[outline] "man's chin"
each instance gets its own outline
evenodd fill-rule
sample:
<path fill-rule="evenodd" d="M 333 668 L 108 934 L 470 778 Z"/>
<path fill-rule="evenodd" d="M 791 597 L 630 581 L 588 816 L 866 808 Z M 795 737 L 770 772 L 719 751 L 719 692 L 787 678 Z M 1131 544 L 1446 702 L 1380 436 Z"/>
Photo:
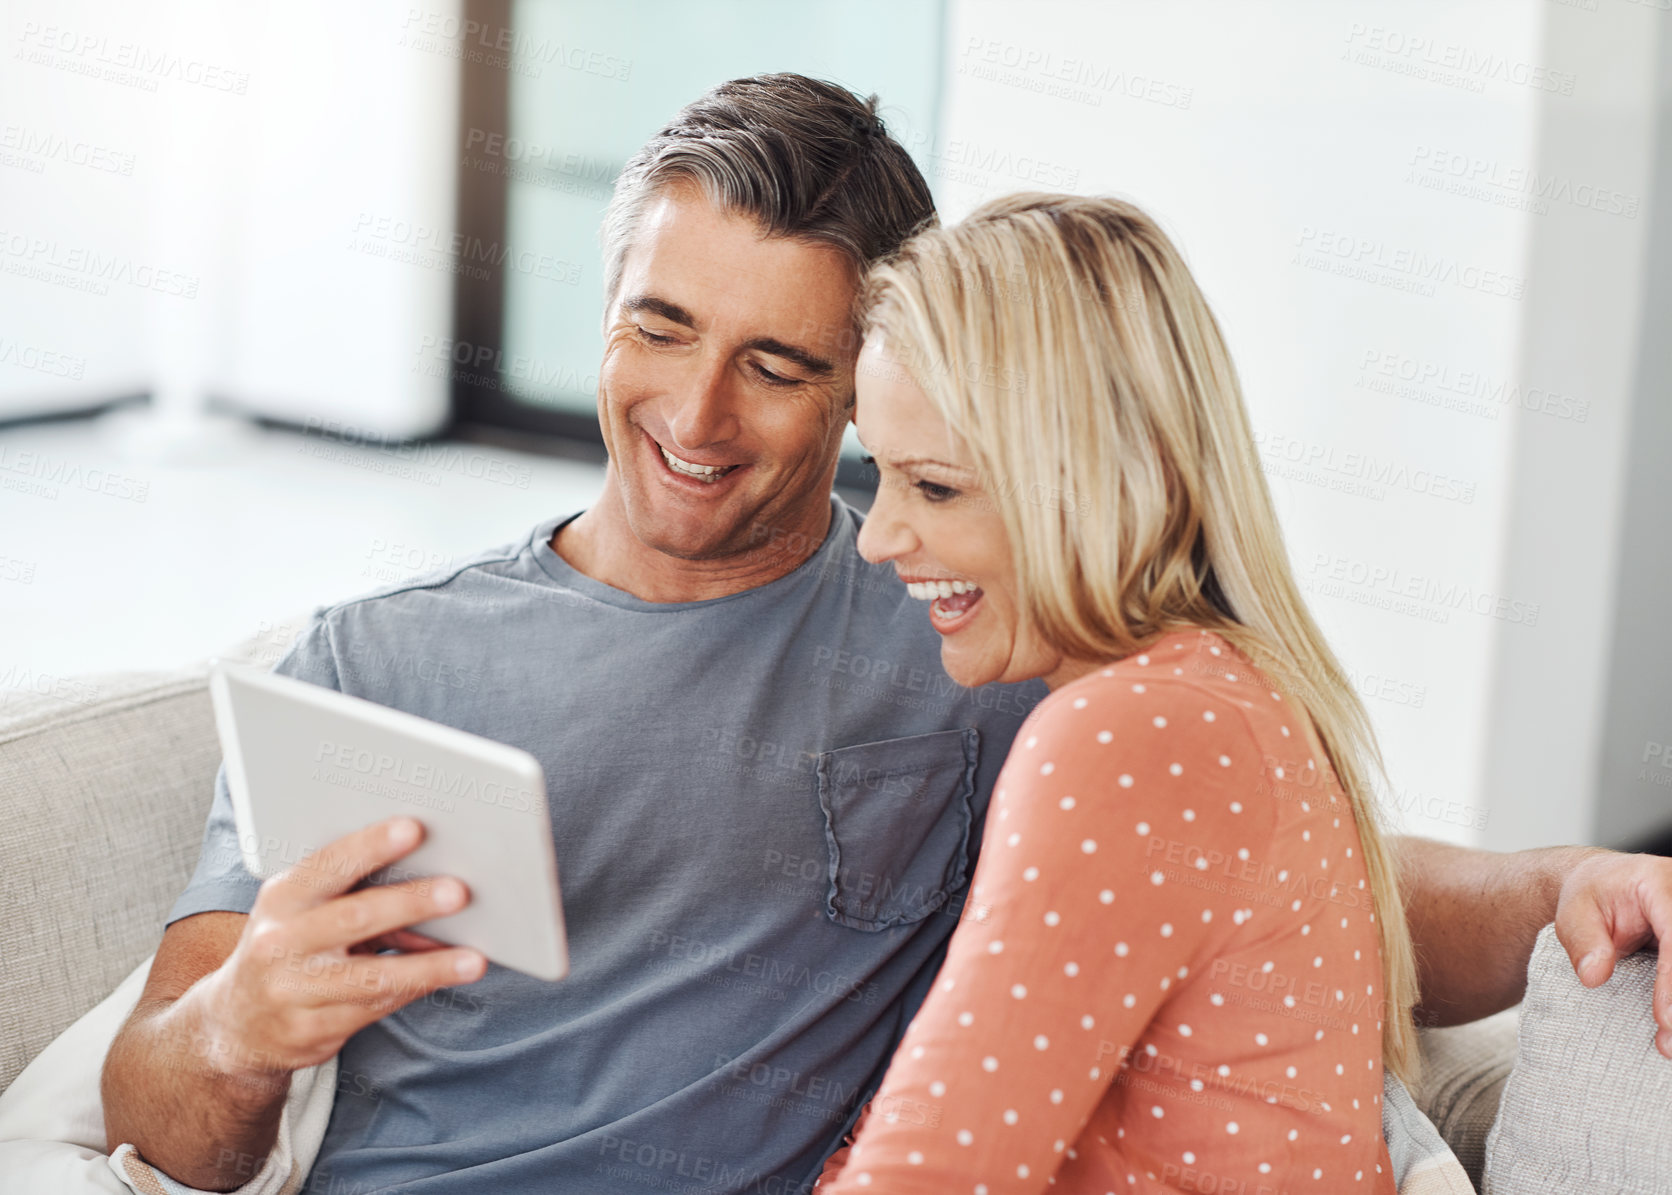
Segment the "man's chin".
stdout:
<path fill-rule="evenodd" d="M 627 521 L 634 536 L 649 549 L 679 559 L 696 561 L 714 559 L 736 554 L 743 549 L 745 519 L 736 513 L 738 508 L 732 503 L 724 504 L 728 509 L 709 512 L 706 517 L 698 513 L 679 509 L 671 504 L 645 500 L 641 497 L 626 504 Z"/>
<path fill-rule="evenodd" d="M 671 529 L 663 522 L 654 522 L 641 526 L 634 522 L 633 529 L 635 536 L 647 547 L 659 553 L 678 559 L 692 561 L 712 560 L 735 554 L 737 549 L 732 546 L 729 536 L 723 531 L 717 532 L 712 529 L 683 531 Z"/>

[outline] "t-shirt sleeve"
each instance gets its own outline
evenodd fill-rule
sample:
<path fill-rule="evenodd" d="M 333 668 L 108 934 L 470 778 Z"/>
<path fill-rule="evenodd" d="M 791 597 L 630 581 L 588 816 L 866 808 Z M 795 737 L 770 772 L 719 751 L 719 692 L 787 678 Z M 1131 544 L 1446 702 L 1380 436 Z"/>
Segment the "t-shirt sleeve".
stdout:
<path fill-rule="evenodd" d="M 1250 801 L 1262 774 L 1261 753 L 1239 710 L 1217 709 L 1206 692 L 1186 682 L 1160 681 L 1144 685 L 1100 677 L 1053 695 L 1023 728 L 999 778 L 972 892 L 940 976 L 906 1035 L 838 1179 L 820 1189 L 847 1195 L 873 1189 L 893 1193 L 971 1191 L 981 1182 L 991 1194 L 1044 1191 L 1130 1051 L 1162 1011 L 1153 1033 L 1190 1035 L 1191 1026 L 1166 1024 L 1163 1007 L 1171 988 L 1213 955 L 1241 919 L 1230 895 L 1167 880 L 1159 864 L 1166 858 L 1209 861 L 1263 853 L 1277 816 L 1270 803 Z"/>
<path fill-rule="evenodd" d="M 194 874 L 169 911 L 166 925 L 203 911 L 250 912 L 261 884 L 244 866 L 223 762 L 217 770 L 212 801 Z M 323 609 L 316 612 L 271 671 L 339 691 L 341 687 L 328 624 Z"/>

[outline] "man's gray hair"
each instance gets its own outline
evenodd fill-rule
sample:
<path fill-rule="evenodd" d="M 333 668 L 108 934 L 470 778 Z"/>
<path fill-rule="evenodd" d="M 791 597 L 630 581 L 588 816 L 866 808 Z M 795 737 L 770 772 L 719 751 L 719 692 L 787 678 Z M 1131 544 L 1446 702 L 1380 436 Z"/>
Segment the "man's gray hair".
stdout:
<path fill-rule="evenodd" d="M 852 260 L 858 278 L 877 259 L 894 252 L 915 231 L 934 222 L 933 202 L 926 182 L 905 149 L 888 132 L 877 114 L 877 97 L 863 99 L 839 85 L 789 72 L 734 80 L 720 84 L 682 109 L 629 160 L 618 178 L 603 225 L 606 309 L 614 302 L 626 255 L 646 206 L 669 184 L 683 179 L 698 183 L 722 209 L 756 218 L 766 233 L 834 246 Z"/>

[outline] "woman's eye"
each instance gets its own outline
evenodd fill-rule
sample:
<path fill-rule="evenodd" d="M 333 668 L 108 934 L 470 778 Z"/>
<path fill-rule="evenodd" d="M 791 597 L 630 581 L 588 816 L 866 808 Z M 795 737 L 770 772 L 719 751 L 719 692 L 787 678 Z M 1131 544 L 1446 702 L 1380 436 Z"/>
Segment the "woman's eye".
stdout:
<path fill-rule="evenodd" d="M 916 487 L 929 502 L 945 502 L 957 496 L 959 492 L 954 488 L 927 481 L 920 481 L 916 483 Z"/>

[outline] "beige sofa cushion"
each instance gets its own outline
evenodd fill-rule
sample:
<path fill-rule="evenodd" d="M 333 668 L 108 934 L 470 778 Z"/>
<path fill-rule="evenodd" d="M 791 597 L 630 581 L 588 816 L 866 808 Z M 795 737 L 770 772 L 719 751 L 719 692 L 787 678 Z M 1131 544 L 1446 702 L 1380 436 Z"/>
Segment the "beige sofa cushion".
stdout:
<path fill-rule="evenodd" d="M 0 705 L 0 883 L 0 1000 L 6 1031 L 0 1035 L 0 1089 L 57 1035 L 106 996 L 160 941 L 165 915 L 195 866 L 220 754 L 203 673 L 196 672 L 93 676 Z"/>
<path fill-rule="evenodd" d="M 1466 1025 L 1418 1031 L 1423 1070 L 1415 1098 L 1457 1156 L 1476 1189 L 1482 1184 L 1487 1139 L 1497 1114 L 1503 1090 L 1515 1060 L 1520 1007 Z"/>
<path fill-rule="evenodd" d="M 1488 1195 L 1580 1195 L 1666 1192 L 1672 1189 L 1672 1064 L 1655 1050 L 1651 1003 L 1657 954 L 1639 953 L 1621 961 L 1609 983 L 1589 991 L 1580 984 L 1552 926 L 1541 931 L 1529 968 L 1529 982 L 1520 1017 L 1518 1058 L 1504 1090 L 1499 1116 L 1488 1140 L 1483 1190 Z"/>

